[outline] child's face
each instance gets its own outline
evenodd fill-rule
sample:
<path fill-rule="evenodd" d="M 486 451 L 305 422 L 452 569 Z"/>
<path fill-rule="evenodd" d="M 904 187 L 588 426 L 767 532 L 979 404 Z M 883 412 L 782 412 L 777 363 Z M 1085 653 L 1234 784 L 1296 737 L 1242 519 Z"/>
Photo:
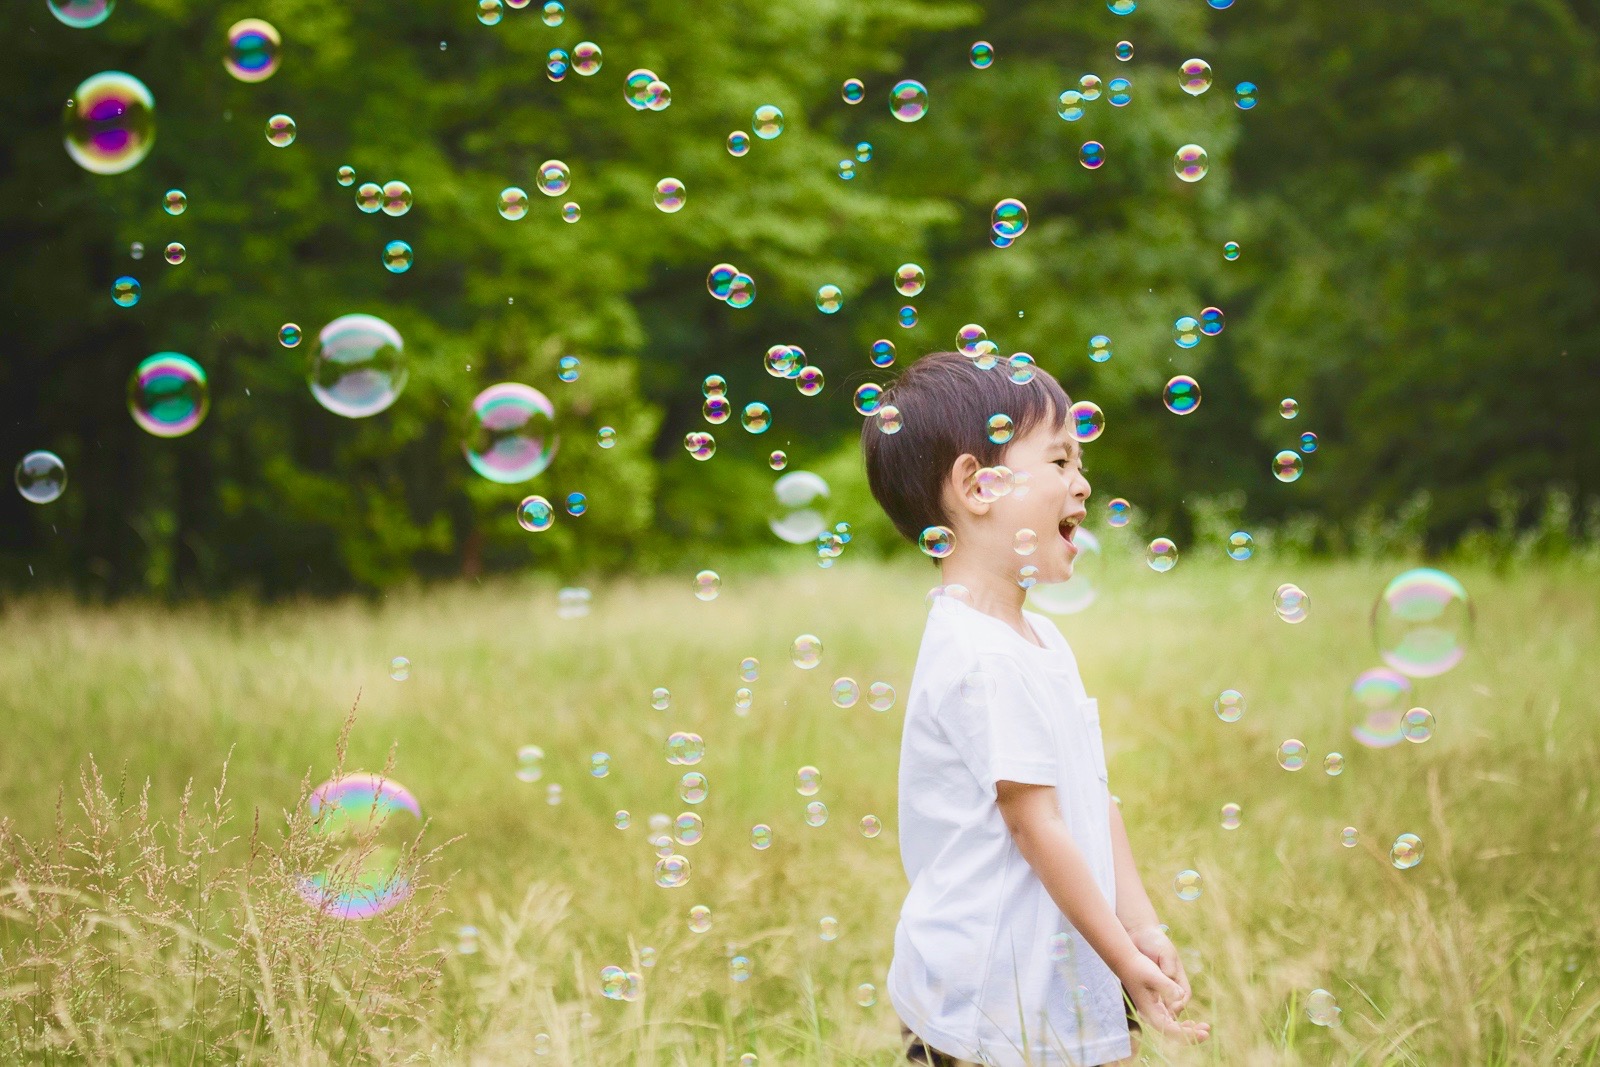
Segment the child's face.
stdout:
<path fill-rule="evenodd" d="M 1014 580 L 1023 566 L 1036 566 L 1040 583 L 1060 583 L 1072 578 L 1074 561 L 1079 550 L 1072 540 L 1086 515 L 1086 501 L 1092 491 L 1082 465 L 1081 446 L 1071 438 L 1064 425 L 1054 426 L 1045 421 L 1010 443 L 1001 461 L 1015 472 L 1028 474 L 1023 491 L 1016 490 L 993 501 L 983 524 L 989 527 L 984 539 L 990 542 L 996 559 L 1005 559 Z M 1016 552 L 1029 541 L 1025 534 L 1019 542 L 1018 536 L 1021 531 L 1032 531 L 1036 547 L 1027 555 Z"/>

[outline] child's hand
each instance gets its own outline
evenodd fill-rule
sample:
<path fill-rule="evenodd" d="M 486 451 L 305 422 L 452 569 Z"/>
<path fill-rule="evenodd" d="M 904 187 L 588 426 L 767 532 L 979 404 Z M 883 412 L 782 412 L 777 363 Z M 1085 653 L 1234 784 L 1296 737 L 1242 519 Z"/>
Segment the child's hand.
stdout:
<path fill-rule="evenodd" d="M 1181 1000 L 1174 1010 L 1180 1013 L 1190 1000 L 1191 988 L 1175 946 L 1165 932 L 1158 926 L 1148 926 L 1129 932 L 1129 936 L 1140 953 L 1156 963 L 1162 972 L 1178 984 L 1182 992 Z"/>
<path fill-rule="evenodd" d="M 1210 1024 L 1191 1021 L 1181 1021 L 1176 1017 L 1182 1009 L 1183 991 L 1176 981 L 1167 976 L 1153 960 L 1140 954 L 1126 974 L 1118 976 L 1127 990 L 1141 1021 L 1166 1036 L 1176 1038 L 1188 1043 L 1199 1043 L 1209 1039 Z"/>

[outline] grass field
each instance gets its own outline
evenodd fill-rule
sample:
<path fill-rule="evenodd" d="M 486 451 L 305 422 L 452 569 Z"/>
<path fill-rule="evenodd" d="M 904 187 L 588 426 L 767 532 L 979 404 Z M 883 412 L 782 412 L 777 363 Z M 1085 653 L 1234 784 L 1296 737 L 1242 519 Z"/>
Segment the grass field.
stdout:
<path fill-rule="evenodd" d="M 717 600 L 696 601 L 690 581 L 595 584 L 591 615 L 559 620 L 554 585 L 505 580 L 330 604 L 84 607 L 48 598 L 11 603 L 0 617 L 0 815 L 0 1059 L 60 1062 L 371 1062 L 645 1064 L 883 1064 L 897 1062 L 898 1027 L 881 989 L 904 885 L 895 842 L 899 730 L 933 568 L 858 563 L 847 554 L 835 568 L 772 577 L 726 567 Z M 1108 560 L 1091 610 L 1058 619 L 1101 706 L 1110 771 L 1147 888 L 1184 955 L 1195 990 L 1189 1014 L 1214 1023 L 1205 1049 L 1144 1048 L 1150 1063 L 1585 1064 L 1600 1062 L 1600 729 L 1597 724 L 1600 576 L 1590 570 L 1454 571 L 1476 598 L 1477 628 L 1467 660 L 1415 694 L 1438 720 L 1432 741 L 1373 751 L 1352 741 L 1351 678 L 1377 663 L 1366 616 L 1381 585 L 1405 565 L 1278 564 L 1260 554 L 1246 564 L 1187 562 L 1160 576 L 1131 559 Z M 285 816 L 334 766 L 341 729 L 360 695 L 344 768 L 390 771 L 422 801 L 428 882 L 403 906 L 366 924 L 323 918 L 287 888 L 309 845 Z M 694 863 L 687 886 L 658 888 L 647 818 L 686 810 L 662 746 L 677 728 L 705 736 L 704 841 L 678 849 Z M 893 709 L 835 708 L 829 691 L 838 676 L 895 686 Z M 1309 620 L 1289 627 L 1272 613 L 1272 589 L 1291 579 L 1312 594 Z M 794 771 L 817 765 L 830 820 L 808 827 Z M 643 976 L 635 1001 L 602 998 L 599 970 L 610 963 Z M 1312 1026 L 1303 1005 L 1316 986 L 1338 997 L 1341 1026 Z M 1403 831 L 1420 835 L 1427 853 L 1415 869 L 1394 869 L 1388 846 Z M 1227 686 L 1244 691 L 1250 707 L 1239 723 L 1219 722 L 1211 702 Z M 821 667 L 797 670 L 788 647 L 804 631 L 824 641 Z M 741 658 L 761 660 L 748 716 L 734 713 Z M 1274 750 L 1291 735 L 1310 746 L 1306 770 L 1280 770 Z M 530 743 L 546 752 L 542 780 L 518 781 L 516 750 Z M 80 805 L 79 776 L 92 755 L 108 799 Z M 1171 881 L 1185 867 L 1203 874 L 1201 898 L 1180 902 Z M 1225 801 L 1243 805 L 1243 826 L 1223 831 L 1217 811 Z M 686 915 L 698 903 L 713 911 L 710 932 L 691 933 Z M 477 927 L 477 952 L 457 952 L 461 925 Z M 752 849 L 750 827 L 771 825 L 772 848 Z M 751 960 L 750 980 L 731 981 L 729 957 Z M 1347 758 L 1338 778 L 1320 770 L 1331 749 Z M 411 659 L 409 679 L 390 680 L 391 657 Z M 609 776 L 590 776 L 595 751 L 611 755 Z M 819 939 L 820 917 L 838 918 L 838 940 Z M 653 687 L 671 689 L 668 711 L 651 708 Z M 865 814 L 882 818 L 881 837 L 860 833 Z M 880 989 L 872 1007 L 856 1003 L 865 982 Z M 1357 847 L 1340 846 L 1343 826 L 1359 828 Z M 225 802 L 213 797 L 226 758 Z"/>

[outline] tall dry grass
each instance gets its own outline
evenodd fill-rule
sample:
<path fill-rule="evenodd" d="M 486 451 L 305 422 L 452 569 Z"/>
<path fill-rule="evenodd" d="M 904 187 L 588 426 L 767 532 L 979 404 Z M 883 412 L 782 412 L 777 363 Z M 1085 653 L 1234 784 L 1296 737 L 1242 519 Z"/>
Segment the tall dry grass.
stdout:
<path fill-rule="evenodd" d="M 84 608 L 46 599 L 10 606 L 0 620 L 0 716 L 13 727 L 0 755 L 5 905 L 0 940 L 0 1058 L 8 1061 L 722 1064 L 753 1052 L 764 1065 L 894 1063 L 899 1029 L 880 990 L 904 885 L 894 841 L 898 734 L 932 569 L 859 565 L 847 555 L 834 569 L 769 578 L 727 566 L 717 601 L 696 602 L 689 583 L 598 582 L 588 618 L 556 619 L 553 586 L 512 581 L 411 592 L 379 603 Z M 1099 600 L 1087 614 L 1059 619 L 1101 704 L 1112 778 L 1146 883 L 1191 970 L 1195 1015 L 1213 1021 L 1215 1039 L 1199 1051 L 1144 1045 L 1154 1063 L 1600 1063 L 1600 832 L 1595 787 L 1600 578 L 1586 566 L 1458 571 L 1479 605 L 1474 651 L 1456 671 L 1417 687 L 1439 724 L 1428 744 L 1367 751 L 1350 739 L 1349 680 L 1376 660 L 1364 620 L 1375 593 L 1401 565 L 1276 563 L 1266 551 L 1244 565 L 1188 559 L 1164 576 L 1118 554 L 1101 561 Z M 420 796 L 429 823 L 412 858 L 427 889 L 375 921 L 336 921 L 307 906 L 294 880 L 323 861 L 303 801 L 332 754 L 334 768 L 383 769 Z M 685 811 L 661 746 L 673 728 L 706 737 L 705 840 L 679 849 L 694 865 L 685 888 L 656 887 L 648 816 Z M 839 675 L 896 686 L 892 711 L 834 707 L 828 693 Z M 793 774 L 804 763 L 821 767 L 828 824 L 806 826 Z M 1288 579 L 1312 593 L 1311 618 L 1292 628 L 1273 617 L 1271 590 Z M 637 1000 L 603 998 L 598 971 L 611 963 L 641 976 Z M 1426 859 L 1406 872 L 1388 864 L 1388 843 L 1406 830 L 1424 839 Z M 1341 1026 L 1312 1026 L 1304 999 L 1317 986 L 1338 996 Z M 801 631 L 823 637 L 823 667 L 797 671 L 787 649 Z M 1219 723 L 1210 702 L 1231 685 L 1251 701 L 1240 723 Z M 735 714 L 739 660 L 761 659 L 749 715 Z M 1311 746 L 1311 766 L 1291 775 L 1272 756 L 1289 735 Z M 541 781 L 517 780 L 515 750 L 531 742 L 547 752 Z M 1171 876 L 1191 866 L 1205 878 L 1198 901 L 1178 901 Z M 1216 812 L 1228 800 L 1244 806 L 1241 829 L 1222 831 Z M 700 902 L 713 909 L 711 931 L 691 933 L 685 914 Z M 1321 755 L 1336 748 L 1347 757 L 1343 775 L 1321 774 Z M 753 823 L 773 826 L 772 849 L 750 848 Z M 386 677 L 393 655 L 411 658 L 407 682 Z M 228 790 L 188 791 L 226 767 Z M 731 979 L 730 956 L 752 960 L 749 981 Z M 840 920 L 836 942 L 818 938 L 822 915 Z M 667 712 L 649 707 L 657 684 L 674 694 Z M 611 755 L 609 775 L 589 775 L 593 752 Z M 885 823 L 875 840 L 857 828 L 868 812 Z M 362 712 L 348 733 L 346 708 L 360 690 Z M 879 987 L 874 1005 L 857 1005 L 862 982 Z M 1357 848 L 1338 844 L 1343 825 L 1360 829 Z"/>

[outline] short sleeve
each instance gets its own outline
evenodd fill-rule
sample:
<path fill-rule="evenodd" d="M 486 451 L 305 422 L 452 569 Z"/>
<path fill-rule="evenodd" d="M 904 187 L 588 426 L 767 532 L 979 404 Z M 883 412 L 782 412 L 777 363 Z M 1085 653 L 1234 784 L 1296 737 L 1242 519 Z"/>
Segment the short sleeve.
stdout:
<path fill-rule="evenodd" d="M 977 780 L 995 797 L 999 780 L 1055 786 L 1058 774 L 1056 728 L 1049 713 L 1049 704 L 1034 674 L 1013 658 L 1002 655 L 984 653 L 938 704 L 937 717 L 943 730 Z"/>

